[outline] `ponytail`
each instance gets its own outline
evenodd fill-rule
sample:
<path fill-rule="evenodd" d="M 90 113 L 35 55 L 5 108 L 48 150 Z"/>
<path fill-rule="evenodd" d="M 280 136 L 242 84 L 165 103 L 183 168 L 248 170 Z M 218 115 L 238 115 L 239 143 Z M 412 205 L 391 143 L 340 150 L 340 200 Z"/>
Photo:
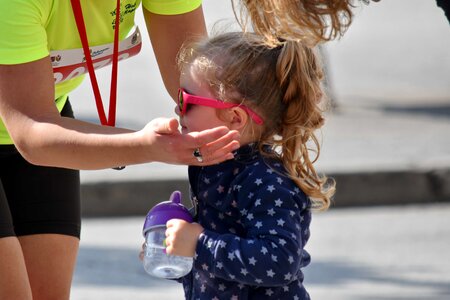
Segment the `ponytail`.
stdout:
<path fill-rule="evenodd" d="M 323 73 L 314 50 L 298 42 L 290 41 L 284 41 L 276 64 L 276 72 L 279 86 L 282 92 L 282 101 L 285 107 L 279 134 L 281 138 L 276 142 L 281 148 L 281 157 L 292 178 L 306 194 L 310 196 L 313 201 L 313 207 L 320 210 L 329 208 L 331 197 L 334 193 L 334 183 L 327 184 L 327 177 L 319 177 L 313 165 L 320 155 L 320 144 L 314 132 L 325 123 L 319 103 L 323 96 L 321 82 L 323 78 Z M 310 151 L 316 152 L 314 159 L 310 158 Z M 310 149 L 307 144 L 312 142 L 314 148 Z"/>

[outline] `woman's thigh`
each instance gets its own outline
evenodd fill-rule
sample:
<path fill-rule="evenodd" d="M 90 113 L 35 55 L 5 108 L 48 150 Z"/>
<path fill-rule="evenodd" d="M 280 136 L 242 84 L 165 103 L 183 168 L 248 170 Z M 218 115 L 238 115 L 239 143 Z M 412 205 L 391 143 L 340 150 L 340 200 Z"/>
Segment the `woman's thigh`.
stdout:
<path fill-rule="evenodd" d="M 0 238 L 0 282 L 0 299 L 32 299 L 31 293 L 31 289 L 25 264 L 20 243 L 16 237 L 11 236 L 9 237 Z"/>
<path fill-rule="evenodd" d="M 79 239 L 72 236 L 56 234 L 34 234 L 36 235 L 23 236 L 19 237 L 24 259 L 33 296 L 33 300 L 40 299 L 70 299 L 70 289 L 78 251 Z"/>

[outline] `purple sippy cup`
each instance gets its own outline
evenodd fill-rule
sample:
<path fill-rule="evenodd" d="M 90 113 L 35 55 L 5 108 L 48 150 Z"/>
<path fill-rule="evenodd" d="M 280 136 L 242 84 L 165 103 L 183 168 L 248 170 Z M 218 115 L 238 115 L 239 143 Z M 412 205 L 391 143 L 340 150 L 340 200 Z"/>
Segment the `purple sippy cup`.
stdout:
<path fill-rule="evenodd" d="M 148 274 L 161 278 L 179 278 L 189 273 L 192 267 L 193 262 L 193 258 L 181 256 L 168 255 L 165 250 L 166 246 L 165 241 L 166 222 L 171 219 L 181 219 L 191 223 L 193 219 L 187 208 L 181 204 L 181 193 L 175 190 L 171 195 L 169 201 L 160 202 L 149 211 L 146 217 L 143 228 L 143 234 L 145 238 L 144 257 L 143 262 L 144 268 Z"/>

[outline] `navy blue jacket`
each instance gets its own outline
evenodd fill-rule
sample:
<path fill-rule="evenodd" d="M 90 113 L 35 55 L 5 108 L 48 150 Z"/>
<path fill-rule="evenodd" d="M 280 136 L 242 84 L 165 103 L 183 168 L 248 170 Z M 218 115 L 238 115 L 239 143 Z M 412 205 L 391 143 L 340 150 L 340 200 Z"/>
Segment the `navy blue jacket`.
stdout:
<path fill-rule="evenodd" d="M 186 299 L 254 299 L 258 300 L 265 299 L 310 299 L 303 285 L 303 274 L 301 269 L 309 264 L 311 258 L 304 248 L 310 234 L 309 229 L 311 218 L 309 198 L 302 192 L 294 182 L 284 175 L 285 171 L 280 162 L 272 159 L 263 158 L 257 150 L 255 145 L 246 145 L 236 151 L 235 159 L 217 165 L 205 167 L 189 167 L 189 178 L 191 186 L 191 197 L 197 212 L 195 221 L 202 225 L 205 229 L 199 238 L 192 272 L 182 278 Z"/>

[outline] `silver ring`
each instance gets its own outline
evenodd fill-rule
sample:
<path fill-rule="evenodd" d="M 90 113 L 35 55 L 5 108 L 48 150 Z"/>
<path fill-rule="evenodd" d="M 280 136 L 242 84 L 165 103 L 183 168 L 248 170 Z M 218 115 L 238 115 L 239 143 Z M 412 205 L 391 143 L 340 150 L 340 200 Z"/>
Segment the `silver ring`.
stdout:
<path fill-rule="evenodd" d="M 193 155 L 197 160 L 197 161 L 201 163 L 203 162 L 203 158 L 199 148 L 197 148 L 193 151 Z"/>

